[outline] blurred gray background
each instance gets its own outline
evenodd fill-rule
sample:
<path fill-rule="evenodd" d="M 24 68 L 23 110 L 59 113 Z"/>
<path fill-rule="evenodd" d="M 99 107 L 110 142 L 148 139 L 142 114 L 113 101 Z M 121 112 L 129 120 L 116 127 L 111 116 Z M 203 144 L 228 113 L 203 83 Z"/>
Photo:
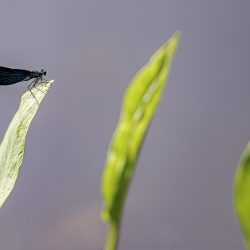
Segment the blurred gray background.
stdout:
<path fill-rule="evenodd" d="M 99 218 L 102 202 L 99 190 L 99 184 L 105 160 L 108 144 L 118 119 L 123 92 L 137 70 L 146 63 L 149 57 L 177 30 L 181 30 L 183 34 L 173 65 L 167 90 L 148 134 L 126 204 L 119 250 L 222 250 L 244 249 L 239 229 L 233 213 L 231 194 L 233 175 L 243 149 L 250 138 L 250 30 L 250 2 L 242 0 L 199 0 L 83 1 L 50 0 L 38 1 L 26 0 L 20 1 L 2 0 L 0 11 L 0 65 L 31 70 L 45 68 L 48 73 L 47 79 L 56 80 L 33 122 L 27 138 L 26 154 L 15 189 L 0 212 L 0 250 L 101 250 L 105 237 L 105 226 Z M 0 132 L 2 137 L 18 106 L 21 94 L 26 91 L 27 82 L 7 87 L 0 85 Z"/>

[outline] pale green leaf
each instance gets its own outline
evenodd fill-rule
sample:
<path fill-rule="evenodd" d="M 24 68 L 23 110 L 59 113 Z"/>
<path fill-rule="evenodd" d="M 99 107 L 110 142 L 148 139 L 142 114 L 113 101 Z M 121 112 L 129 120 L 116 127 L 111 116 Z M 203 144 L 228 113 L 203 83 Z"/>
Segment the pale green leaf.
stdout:
<path fill-rule="evenodd" d="M 235 174 L 234 183 L 234 201 L 235 211 L 242 231 L 246 246 L 246 249 L 250 250 L 250 144 L 249 142 L 243 153 Z"/>
<path fill-rule="evenodd" d="M 33 96 L 29 90 L 22 96 L 20 105 L 8 128 L 3 140 L 0 146 L 0 207 L 1 207 L 9 195 L 13 188 L 15 184 L 18 174 L 20 168 L 23 160 L 25 148 L 25 141 L 28 130 L 32 120 L 34 117 L 42 101 L 51 85 L 53 81 L 49 81 L 43 83 L 32 89 Z"/>
<path fill-rule="evenodd" d="M 126 91 L 124 97 L 119 122 L 115 131 L 108 151 L 106 164 L 103 175 L 101 187 L 104 201 L 104 206 L 102 215 L 104 220 L 112 223 L 119 224 L 121 214 L 124 202 L 129 185 L 134 173 L 135 167 L 144 138 L 149 127 L 165 88 L 175 51 L 179 42 L 180 34 L 175 33 L 168 42 L 163 45 L 152 57 L 146 65 L 139 71 L 131 82 Z"/>

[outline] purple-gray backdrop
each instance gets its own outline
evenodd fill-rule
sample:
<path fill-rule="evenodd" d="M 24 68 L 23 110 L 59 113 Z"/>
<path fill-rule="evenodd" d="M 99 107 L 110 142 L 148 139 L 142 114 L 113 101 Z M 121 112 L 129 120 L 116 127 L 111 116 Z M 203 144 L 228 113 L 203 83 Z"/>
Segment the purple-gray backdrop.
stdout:
<path fill-rule="evenodd" d="M 173 66 L 167 90 L 150 130 L 142 152 L 136 174 L 129 193 L 123 224 L 120 250 L 224 250 L 243 249 L 243 245 L 232 207 L 231 191 L 234 172 L 244 146 L 250 138 L 250 31 L 250 1 L 219 0 L 215 1 L 196 0 L 116 1 L 84 1 L 48 0 L 38 1 L 26 0 L 20 1 L 2 0 L 0 11 L 0 65 L 28 69 L 46 68 L 49 79 L 55 79 L 55 83 L 34 120 L 27 138 L 26 156 L 14 191 L 0 212 L 0 250 L 98 250 L 102 248 L 105 234 L 105 227 L 99 218 L 102 201 L 99 192 L 99 184 L 109 141 L 118 118 L 123 92 L 133 75 L 148 59 L 157 48 L 168 39 L 175 30 L 182 30 L 183 36 Z M 18 105 L 20 96 L 26 89 L 27 84 L 21 83 L 8 87 L 0 87 L 0 133 L 2 137 Z"/>

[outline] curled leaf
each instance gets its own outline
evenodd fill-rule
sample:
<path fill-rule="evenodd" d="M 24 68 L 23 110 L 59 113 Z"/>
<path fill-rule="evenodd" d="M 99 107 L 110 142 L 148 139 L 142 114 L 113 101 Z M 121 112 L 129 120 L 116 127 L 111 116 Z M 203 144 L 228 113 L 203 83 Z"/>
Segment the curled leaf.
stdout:
<path fill-rule="evenodd" d="M 42 101 L 50 87 L 53 81 L 54 80 L 42 83 L 34 88 L 32 88 L 32 94 L 29 90 L 22 96 L 20 105 L 9 126 L 2 142 L 0 146 L 0 207 L 1 207 L 11 192 L 15 184 L 18 174 L 20 168 L 23 160 L 25 149 L 25 141 L 26 137 L 30 124 L 39 108 Z"/>
<path fill-rule="evenodd" d="M 250 250 L 250 142 L 249 142 L 245 149 L 243 153 L 235 174 L 234 183 L 234 202 L 235 210 L 245 242 L 246 246 L 247 247 L 245 248 Z"/>
<path fill-rule="evenodd" d="M 106 164 L 103 175 L 101 188 L 104 201 L 104 206 L 102 216 L 105 221 L 119 225 L 123 205 L 129 185 L 133 176 L 136 164 L 144 138 L 152 120 L 164 91 L 172 62 L 180 37 L 180 33 L 175 33 L 168 42 L 163 45 L 152 57 L 149 61 L 135 76 L 129 85 L 125 93 L 121 110 L 120 119 L 111 141 L 107 156 Z"/>

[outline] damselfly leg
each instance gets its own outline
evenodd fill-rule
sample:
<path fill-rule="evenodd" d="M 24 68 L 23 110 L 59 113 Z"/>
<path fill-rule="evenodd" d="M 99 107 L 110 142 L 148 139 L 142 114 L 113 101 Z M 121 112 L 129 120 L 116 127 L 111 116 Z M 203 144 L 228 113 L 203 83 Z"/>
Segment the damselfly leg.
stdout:
<path fill-rule="evenodd" d="M 47 94 L 36 86 L 39 81 L 41 81 L 42 83 L 43 79 L 42 78 L 38 78 L 34 80 L 28 85 L 28 90 L 29 90 L 33 97 L 36 101 L 39 106 L 39 103 L 34 94 L 32 91 L 33 87 L 34 88 L 39 91 L 43 93 L 44 95 Z"/>

